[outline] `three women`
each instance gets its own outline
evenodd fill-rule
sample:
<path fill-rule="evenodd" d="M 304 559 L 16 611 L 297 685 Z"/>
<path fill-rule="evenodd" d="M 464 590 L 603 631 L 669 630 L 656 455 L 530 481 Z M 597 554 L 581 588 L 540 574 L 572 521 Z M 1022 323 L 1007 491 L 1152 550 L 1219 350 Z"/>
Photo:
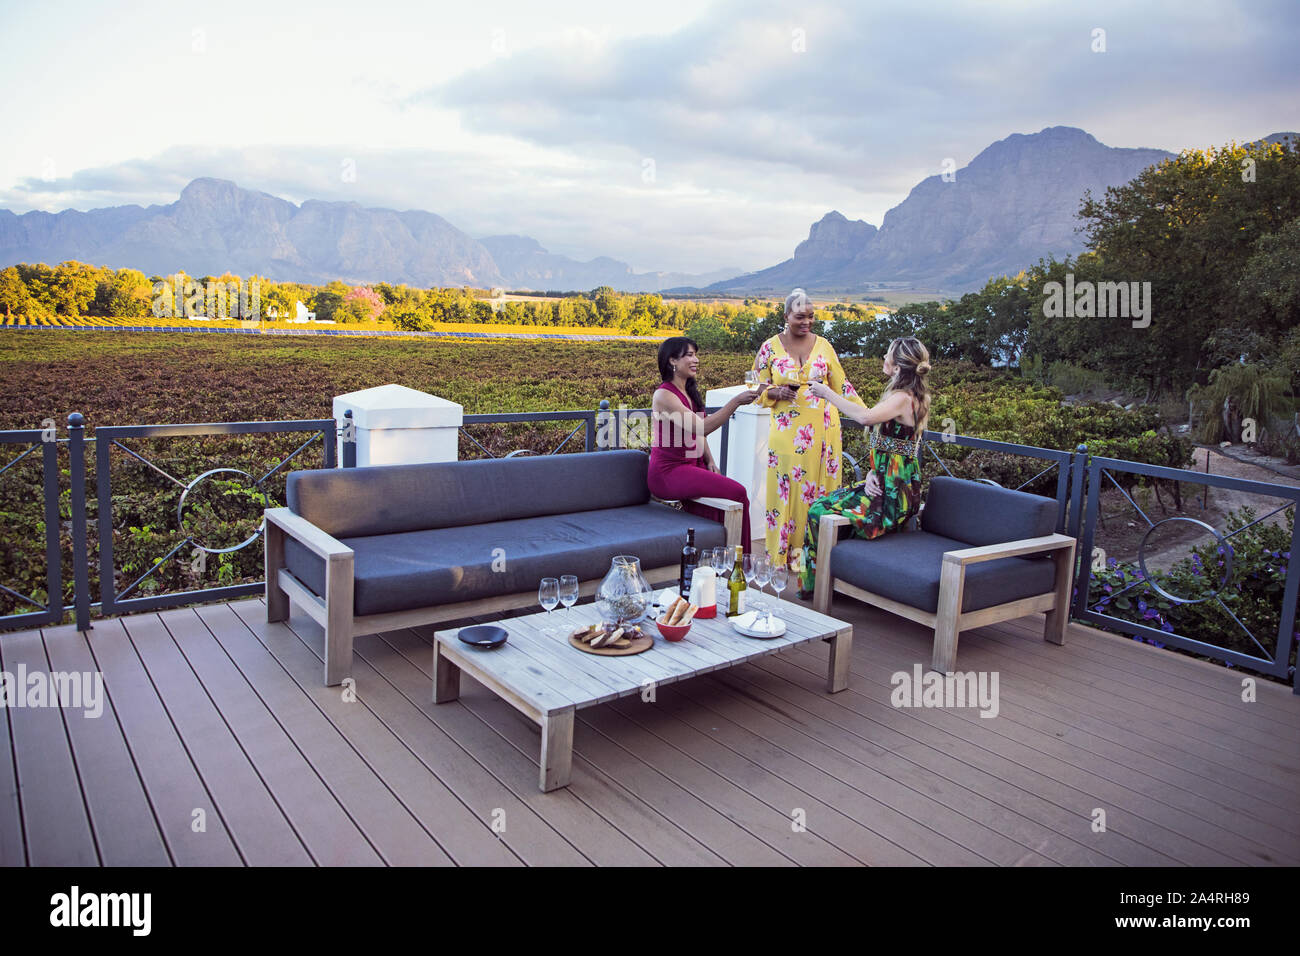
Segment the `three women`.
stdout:
<path fill-rule="evenodd" d="M 689 338 L 666 339 L 659 351 L 660 384 L 653 399 L 654 429 L 649 477 L 651 494 L 673 500 L 712 495 L 744 504 L 743 544 L 751 545 L 748 498 L 743 485 L 720 474 L 703 437 L 722 425 L 740 405 L 757 400 L 771 409 L 764 530 L 768 554 L 800 575 L 800 596 L 810 597 L 815 574 L 818 527 L 822 515 L 839 514 L 849 518 L 848 532 L 867 539 L 903 529 L 920 508 L 920 437 L 929 416 L 930 394 L 925 380 L 931 368 L 925 346 L 913 336 L 892 341 L 881 366 L 889 381 L 878 403 L 869 409 L 848 380 L 832 346 L 812 331 L 813 307 L 805 292 L 796 288 L 785 302 L 786 328 L 762 344 L 753 366 L 760 379 L 760 392 L 743 392 L 707 418 L 696 382 L 699 367 L 698 348 Z M 869 456 L 864 480 L 842 489 L 841 413 L 874 430 L 868 434 Z M 707 513 L 701 506 L 687 504 L 688 511 Z"/>

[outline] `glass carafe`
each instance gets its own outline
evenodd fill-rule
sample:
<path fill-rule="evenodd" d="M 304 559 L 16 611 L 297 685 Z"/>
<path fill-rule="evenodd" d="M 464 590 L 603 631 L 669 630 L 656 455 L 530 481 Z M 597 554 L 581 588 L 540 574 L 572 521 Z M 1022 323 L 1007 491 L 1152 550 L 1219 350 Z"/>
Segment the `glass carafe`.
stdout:
<path fill-rule="evenodd" d="M 596 602 L 604 622 L 612 624 L 634 624 L 644 620 L 652 599 L 652 589 L 642 573 L 639 558 L 631 555 L 615 555 L 611 562 L 611 567 L 597 589 Z"/>

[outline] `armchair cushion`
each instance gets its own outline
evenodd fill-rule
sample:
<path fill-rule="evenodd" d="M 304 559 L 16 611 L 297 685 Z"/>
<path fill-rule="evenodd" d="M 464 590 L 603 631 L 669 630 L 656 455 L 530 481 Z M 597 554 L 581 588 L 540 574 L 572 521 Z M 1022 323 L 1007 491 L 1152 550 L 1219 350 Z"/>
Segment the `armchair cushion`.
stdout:
<path fill-rule="evenodd" d="M 937 613 L 943 553 L 969 547 L 969 542 L 922 531 L 896 533 L 873 540 L 850 538 L 839 542 L 833 550 L 832 567 L 834 577 L 880 596 L 932 613 Z M 961 611 L 966 612 L 1002 604 L 1052 591 L 1055 583 L 1055 565 L 1049 557 L 1009 557 L 973 564 L 967 566 Z"/>
<path fill-rule="evenodd" d="M 965 546 L 981 546 L 1048 535 L 1055 532 L 1057 504 L 1053 499 L 968 480 L 942 476 L 931 479 L 921 519 L 921 530 L 960 542 L 952 550 Z"/>

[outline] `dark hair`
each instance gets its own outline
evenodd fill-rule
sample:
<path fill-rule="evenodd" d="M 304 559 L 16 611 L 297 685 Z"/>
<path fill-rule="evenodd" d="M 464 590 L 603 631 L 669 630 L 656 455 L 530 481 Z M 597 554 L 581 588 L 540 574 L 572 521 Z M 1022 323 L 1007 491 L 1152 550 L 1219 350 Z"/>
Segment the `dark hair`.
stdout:
<path fill-rule="evenodd" d="M 698 354 L 699 348 L 696 342 L 688 337 L 678 336 L 666 339 L 659 348 L 657 358 L 662 382 L 671 382 L 675 378 L 671 360 L 683 357 L 689 348 L 694 348 Z M 693 411 L 702 411 L 706 406 L 701 396 L 695 379 L 688 379 L 686 386 L 686 392 L 693 405 Z"/>

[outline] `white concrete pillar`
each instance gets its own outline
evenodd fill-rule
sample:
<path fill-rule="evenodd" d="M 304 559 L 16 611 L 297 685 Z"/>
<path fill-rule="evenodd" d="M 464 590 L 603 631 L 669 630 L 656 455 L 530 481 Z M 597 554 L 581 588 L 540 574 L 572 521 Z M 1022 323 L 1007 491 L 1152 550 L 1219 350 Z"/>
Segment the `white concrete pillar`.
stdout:
<path fill-rule="evenodd" d="M 345 425 L 345 413 L 351 409 L 356 438 L 357 466 L 455 461 L 458 457 L 458 433 L 463 420 L 462 405 L 402 385 L 388 384 L 338 396 L 333 399 L 333 416 L 339 424 L 339 463 L 342 464 L 342 432 Z"/>
<path fill-rule="evenodd" d="M 741 406 L 731 418 L 728 445 L 728 457 L 724 474 L 744 485 L 749 496 L 751 533 L 757 540 L 765 535 L 766 485 L 768 440 L 771 410 L 755 403 Z M 734 396 L 747 390 L 744 385 L 709 390 L 704 399 L 708 407 L 722 406 Z M 715 460 L 721 464 L 721 428 L 709 434 L 707 441 Z"/>

